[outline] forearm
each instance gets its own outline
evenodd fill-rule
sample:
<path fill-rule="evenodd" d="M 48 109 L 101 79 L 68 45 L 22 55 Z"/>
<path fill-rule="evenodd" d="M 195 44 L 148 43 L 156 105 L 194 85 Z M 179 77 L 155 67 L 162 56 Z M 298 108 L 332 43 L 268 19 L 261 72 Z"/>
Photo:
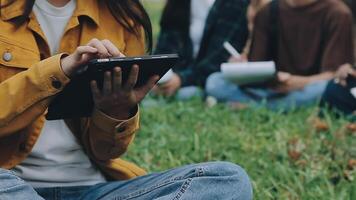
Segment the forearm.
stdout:
<path fill-rule="evenodd" d="M 319 81 L 328 80 L 332 79 L 334 77 L 335 73 L 336 72 L 329 71 L 328 72 L 324 72 L 316 75 L 308 76 L 307 78 L 307 82 L 308 84 Z"/>
<path fill-rule="evenodd" d="M 69 82 L 69 80 L 60 68 L 60 59 L 61 55 L 58 55 L 35 64 L 26 71 L 20 73 L 8 79 L 0 84 L 0 103 L 1 107 L 0 112 L 0 137 L 13 133 L 24 128 L 45 112 L 50 102 L 50 98 L 62 90 L 65 85 Z"/>

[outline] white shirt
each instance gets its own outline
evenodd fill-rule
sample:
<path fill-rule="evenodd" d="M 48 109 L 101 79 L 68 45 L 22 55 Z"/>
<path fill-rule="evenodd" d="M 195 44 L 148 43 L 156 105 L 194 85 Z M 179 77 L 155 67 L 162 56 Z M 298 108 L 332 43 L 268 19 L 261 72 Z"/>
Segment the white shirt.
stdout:
<path fill-rule="evenodd" d="M 190 33 L 190 37 L 192 41 L 193 47 L 193 57 L 199 56 L 198 55 L 200 49 L 200 46 L 204 33 L 206 21 L 211 8 L 215 2 L 215 0 L 191 0 L 191 16 Z"/>
<path fill-rule="evenodd" d="M 49 43 L 50 50 L 52 55 L 58 53 L 60 42 L 63 35 L 68 22 L 72 15 L 76 7 L 76 1 L 74 0 L 69 1 L 64 7 L 56 7 L 51 4 L 46 0 L 36 0 L 33 9 L 35 15 L 47 40 L 48 45 Z"/>
<path fill-rule="evenodd" d="M 53 121 L 46 121 L 39 138 L 29 156 L 19 165 L 13 169 L 16 175 L 23 179 L 35 188 L 46 187 L 58 187 L 73 186 L 92 185 L 106 181 L 105 178 L 97 168 L 92 164 L 75 137 L 63 120 L 55 120 Z M 58 52 L 61 39 L 63 35 L 69 19 L 71 18 L 76 7 L 76 0 L 71 0 L 68 4 L 63 7 L 56 7 L 47 2 L 47 0 L 36 0 L 33 9 L 35 15 L 47 39 L 52 55 Z"/>

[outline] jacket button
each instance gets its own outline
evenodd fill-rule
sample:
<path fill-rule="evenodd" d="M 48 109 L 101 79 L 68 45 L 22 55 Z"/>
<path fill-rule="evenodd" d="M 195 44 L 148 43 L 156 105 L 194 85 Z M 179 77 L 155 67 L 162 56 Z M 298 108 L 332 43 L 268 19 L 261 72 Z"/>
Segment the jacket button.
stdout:
<path fill-rule="evenodd" d="M 12 60 L 12 54 L 9 52 L 5 52 L 3 55 L 3 60 L 6 62 L 8 62 Z"/>
<path fill-rule="evenodd" d="M 117 132 L 120 133 L 124 132 L 126 129 L 126 127 L 124 126 L 119 127 L 117 128 Z"/>
<path fill-rule="evenodd" d="M 52 86 L 56 89 L 60 89 L 62 87 L 62 83 L 61 82 L 57 80 L 53 80 L 52 82 Z"/>

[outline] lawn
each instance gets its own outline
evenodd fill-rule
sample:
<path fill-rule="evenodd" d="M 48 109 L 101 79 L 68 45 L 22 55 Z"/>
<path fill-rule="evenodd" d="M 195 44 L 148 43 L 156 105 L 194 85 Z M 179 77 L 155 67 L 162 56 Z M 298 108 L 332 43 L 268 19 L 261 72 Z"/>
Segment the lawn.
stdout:
<path fill-rule="evenodd" d="M 355 163 L 356 153 L 356 134 L 355 127 L 347 127 L 348 123 L 344 118 L 340 119 L 327 115 L 325 119 L 326 125 L 315 121 L 318 111 L 317 107 L 298 109 L 287 114 L 280 112 L 271 112 L 263 108 L 253 108 L 237 111 L 232 111 L 222 104 L 212 108 L 207 108 L 202 101 L 196 100 L 181 102 L 159 99 L 155 104 L 145 107 L 141 107 L 141 129 L 125 157 L 152 172 L 160 171 L 187 164 L 199 162 L 214 161 L 228 161 L 236 163 L 245 168 L 253 182 L 255 199 L 315 199 L 322 200 L 326 199 L 341 200 L 356 199 Z M 156 37 L 158 32 L 158 22 L 162 5 L 159 1 L 146 0 L 146 6 L 152 16 Z"/>

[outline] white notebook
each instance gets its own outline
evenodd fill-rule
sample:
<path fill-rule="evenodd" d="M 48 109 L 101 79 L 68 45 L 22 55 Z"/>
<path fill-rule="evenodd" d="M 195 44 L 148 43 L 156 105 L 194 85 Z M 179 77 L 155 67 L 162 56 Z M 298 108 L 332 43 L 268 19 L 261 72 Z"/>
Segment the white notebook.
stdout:
<path fill-rule="evenodd" d="M 275 64 L 272 60 L 267 62 L 256 62 L 234 63 L 225 63 L 221 64 L 221 71 L 225 79 L 236 84 L 241 85 L 258 83 L 266 81 L 273 79 L 276 75 L 277 72 Z"/>

